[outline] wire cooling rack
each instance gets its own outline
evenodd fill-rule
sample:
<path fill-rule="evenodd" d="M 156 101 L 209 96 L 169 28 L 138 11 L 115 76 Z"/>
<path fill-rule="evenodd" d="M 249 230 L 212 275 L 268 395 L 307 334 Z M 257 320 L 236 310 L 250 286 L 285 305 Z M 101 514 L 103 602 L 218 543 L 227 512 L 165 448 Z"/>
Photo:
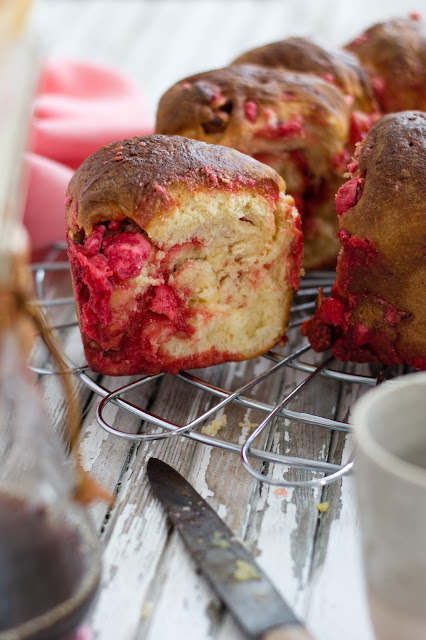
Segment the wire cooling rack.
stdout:
<path fill-rule="evenodd" d="M 182 436 L 221 450 L 240 455 L 243 466 L 251 475 L 260 481 L 283 487 L 321 487 L 333 482 L 350 472 L 354 463 L 352 455 L 344 464 L 336 464 L 327 461 L 277 453 L 267 450 L 256 448 L 255 443 L 276 418 L 283 416 L 288 420 L 312 425 L 316 428 L 330 430 L 334 433 L 351 431 L 348 423 L 309 413 L 295 411 L 287 408 L 291 401 L 311 384 L 319 384 L 324 377 L 337 381 L 369 387 L 374 386 L 386 376 L 383 367 L 377 376 L 348 373 L 334 368 L 334 357 L 325 357 L 318 366 L 306 362 L 305 357 L 311 346 L 307 343 L 288 353 L 275 350 L 262 356 L 270 367 L 233 391 L 212 384 L 188 371 L 182 371 L 176 377 L 194 389 L 199 389 L 208 393 L 214 401 L 213 406 L 185 424 L 177 424 L 166 417 L 157 415 L 124 399 L 123 395 L 132 390 L 143 386 L 165 375 L 145 376 L 114 390 L 108 389 L 91 376 L 87 365 L 77 365 L 66 355 L 69 372 L 77 376 L 90 390 L 99 395 L 101 399 L 96 411 L 96 419 L 102 428 L 117 437 L 139 442 Z M 69 278 L 69 264 L 63 257 L 65 248 L 63 244 L 55 244 L 49 254 L 47 261 L 32 264 L 37 301 L 45 310 L 68 307 L 74 319 L 58 322 L 52 321 L 51 326 L 58 330 L 65 331 L 77 326 L 73 296 L 59 297 L 50 291 L 46 281 L 49 274 L 60 272 Z M 197 430 L 202 424 L 232 403 L 262 412 L 265 417 L 242 445 L 230 442 Z M 319 285 L 328 293 L 335 277 L 332 272 L 310 272 L 302 281 L 300 290 L 295 296 L 290 318 L 289 330 L 296 330 L 313 312 Z M 308 374 L 294 389 L 274 405 L 248 396 L 248 392 L 274 375 L 282 375 L 287 367 Z M 133 433 L 122 430 L 119 425 L 109 424 L 105 417 L 105 409 L 110 402 L 156 428 L 154 433 Z M 310 479 L 292 480 L 273 477 L 267 474 L 268 463 L 277 463 L 289 469 L 303 469 L 312 471 Z M 41 376 L 59 374 L 54 368 L 31 366 L 32 370 Z M 253 464 L 255 460 L 263 462 L 260 472 Z"/>

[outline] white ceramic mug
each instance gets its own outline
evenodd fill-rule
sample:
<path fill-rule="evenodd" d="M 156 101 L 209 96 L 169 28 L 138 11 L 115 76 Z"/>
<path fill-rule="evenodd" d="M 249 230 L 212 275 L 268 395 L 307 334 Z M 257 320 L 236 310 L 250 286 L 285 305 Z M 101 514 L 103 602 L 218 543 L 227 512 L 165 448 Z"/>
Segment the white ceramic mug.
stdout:
<path fill-rule="evenodd" d="M 376 636 L 380 640 L 420 640 L 426 637 L 426 372 L 412 374 L 386 382 L 365 394 L 354 407 L 352 419 L 357 449 L 355 468 L 362 532 L 364 566 L 371 616 Z"/>

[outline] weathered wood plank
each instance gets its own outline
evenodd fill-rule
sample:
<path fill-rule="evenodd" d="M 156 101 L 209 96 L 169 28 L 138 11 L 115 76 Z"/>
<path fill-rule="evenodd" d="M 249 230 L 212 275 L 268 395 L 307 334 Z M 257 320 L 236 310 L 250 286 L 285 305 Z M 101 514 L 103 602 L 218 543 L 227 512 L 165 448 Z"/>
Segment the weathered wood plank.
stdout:
<path fill-rule="evenodd" d="M 330 640 L 337 640 L 343 637 L 348 640 L 362 639 L 373 640 L 373 636 L 366 607 L 359 544 L 359 519 L 353 477 L 348 477 L 325 488 L 321 500 L 329 502 L 331 508 L 325 513 L 321 513 L 313 556 L 306 608 L 307 621 L 317 630 L 318 637 Z M 351 408 L 359 397 L 368 390 L 366 386 L 344 383 L 337 415 L 340 420 L 349 421 Z M 350 435 L 337 434 L 330 454 L 332 461 L 339 462 L 347 460 L 353 451 L 353 441 Z M 368 375 L 374 373 L 369 366 L 346 365 L 348 371 Z"/>
<path fill-rule="evenodd" d="M 152 617 L 152 622 L 142 620 L 140 635 L 148 639 L 167 637 L 172 631 L 175 638 L 206 638 L 215 636 L 221 629 L 224 612 L 216 599 L 197 574 L 180 542 L 170 539 L 174 546 L 172 556 L 175 564 L 160 571 L 155 587 L 158 598 Z M 250 509 L 251 498 L 257 484 L 243 470 L 237 457 L 221 451 L 198 446 L 194 451 L 188 478 L 224 519 L 237 535 L 242 535 Z M 225 437 L 223 431 L 231 441 L 241 441 L 249 427 L 243 425 L 252 422 L 258 422 L 264 414 L 233 405 L 225 409 L 227 417 L 227 426 L 222 428 L 218 436 Z M 264 361 L 226 365 L 224 369 L 223 384 L 227 389 L 233 380 L 233 387 L 242 385 L 243 381 L 268 366 Z M 276 395 L 280 382 L 279 378 L 270 382 L 268 396 L 263 400 L 269 400 Z M 239 634 L 233 626 L 233 637 L 238 638 Z M 193 585 L 201 584 L 202 588 L 194 589 Z M 169 612 L 168 616 L 161 615 L 164 610 Z M 170 592 L 175 593 L 171 604 Z"/>
<path fill-rule="evenodd" d="M 108 637 L 115 637 L 130 638 L 135 634 L 142 612 L 143 604 L 150 601 L 148 593 L 154 588 L 151 584 L 164 550 L 167 530 L 163 511 L 154 501 L 148 488 L 145 470 L 146 459 L 151 455 L 159 456 L 185 472 L 191 466 L 195 443 L 188 439 L 174 438 L 173 439 L 142 443 L 131 451 L 121 478 L 121 484 L 116 503 L 104 528 L 104 537 L 106 566 L 110 568 L 92 621 L 95 634 L 105 634 L 105 616 L 112 616 L 116 593 L 129 593 L 128 588 L 130 582 L 135 586 L 130 591 L 136 595 L 122 605 L 125 612 L 125 620 L 112 620 L 108 626 Z M 150 409 L 155 413 L 161 413 L 165 407 L 172 407 L 172 416 L 177 422 L 182 423 L 198 415 L 201 406 L 204 411 L 205 394 L 199 392 L 184 394 L 181 389 L 187 385 L 168 376 L 161 379 L 161 384 Z M 128 543 L 128 527 L 136 527 L 132 535 L 139 543 Z M 141 571 L 140 567 L 146 567 L 147 557 L 149 561 L 149 570 Z M 156 512 L 154 519 L 145 515 Z M 132 524 L 136 513 L 136 524 Z M 156 521 L 158 515 L 161 525 Z M 212 371 L 210 375 L 218 374 Z"/>

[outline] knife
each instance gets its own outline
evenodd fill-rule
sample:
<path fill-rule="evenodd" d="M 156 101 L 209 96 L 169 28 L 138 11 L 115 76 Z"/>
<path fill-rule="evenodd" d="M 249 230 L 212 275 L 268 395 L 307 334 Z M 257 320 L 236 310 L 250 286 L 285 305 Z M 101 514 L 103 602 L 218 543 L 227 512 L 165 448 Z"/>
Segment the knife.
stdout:
<path fill-rule="evenodd" d="M 210 584 L 248 638 L 255 640 L 312 640 L 312 637 L 294 614 L 248 551 L 236 539 L 232 532 L 209 505 L 177 471 L 157 458 L 150 458 L 147 465 L 147 471 L 152 491 L 160 501 L 172 523 L 181 535 L 190 553 Z"/>

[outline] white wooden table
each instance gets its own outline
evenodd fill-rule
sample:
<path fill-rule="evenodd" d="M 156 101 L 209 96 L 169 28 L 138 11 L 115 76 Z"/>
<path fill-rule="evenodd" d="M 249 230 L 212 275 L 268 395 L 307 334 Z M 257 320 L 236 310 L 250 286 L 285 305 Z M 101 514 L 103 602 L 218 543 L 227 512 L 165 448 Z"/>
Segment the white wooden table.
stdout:
<path fill-rule="evenodd" d="M 109 435 L 98 426 L 94 413 L 100 398 L 79 384 L 84 412 L 84 432 L 81 449 L 84 466 L 118 497 L 111 512 L 101 503 L 91 509 L 104 546 L 104 571 L 101 595 L 89 622 L 98 640 L 161 640 L 171 637 L 175 640 L 241 640 L 243 636 L 197 572 L 175 531 L 171 531 L 161 507 L 152 498 L 146 478 L 146 460 L 154 454 L 179 469 L 256 555 L 259 562 L 317 640 L 373 640 L 367 613 L 360 561 L 358 519 L 353 480 L 350 476 L 324 489 L 289 489 L 286 495 L 265 483 L 260 485 L 244 471 L 237 456 L 180 437 L 139 444 Z M 368 25 L 386 17 L 426 9 L 426 0 L 416 1 L 408 7 L 403 1 L 388 0 L 386 8 L 374 0 L 353 2 L 328 0 L 236 1 L 107 1 L 44 0 L 39 3 L 37 18 L 44 52 L 111 63 L 138 81 L 145 95 L 153 122 L 157 100 L 170 85 L 187 74 L 225 65 L 243 50 L 290 35 L 313 35 L 334 43 L 344 42 Z M 281 418 L 274 437 L 266 444 L 271 450 L 338 462 L 351 450 L 350 438 Z M 211 399 L 201 392 L 195 392 L 180 381 L 168 375 L 133 394 L 132 399 L 154 412 L 184 423 L 211 404 Z M 291 408 L 347 421 L 351 406 L 363 388 L 322 379 L 292 403 Z M 271 364 L 262 358 L 249 363 L 231 364 L 199 372 L 207 380 L 233 388 Z M 238 443 L 246 439 L 250 423 L 259 423 L 263 415 L 251 409 L 226 408 L 227 425 L 217 434 Z M 306 374 L 287 369 L 260 390 L 261 400 L 274 402 L 295 387 Z M 58 429 L 64 421 L 64 403 L 60 382 L 52 376 L 41 379 L 49 412 Z M 112 405 L 106 415 L 123 429 L 141 430 L 136 420 Z M 64 332 L 65 350 L 79 362 L 83 361 L 77 328 Z M 128 379 L 100 380 L 106 386 L 122 386 Z M 329 501 L 330 509 L 320 515 L 316 504 Z M 301 342 L 296 329 L 290 334 L 292 347 Z M 268 472 L 282 478 L 284 469 L 277 466 Z M 283 477 L 307 477 L 304 471 L 291 472 Z M 68 318 L 68 311 L 56 311 L 56 317 Z M 61 284 L 60 294 L 69 293 L 69 288 Z"/>

